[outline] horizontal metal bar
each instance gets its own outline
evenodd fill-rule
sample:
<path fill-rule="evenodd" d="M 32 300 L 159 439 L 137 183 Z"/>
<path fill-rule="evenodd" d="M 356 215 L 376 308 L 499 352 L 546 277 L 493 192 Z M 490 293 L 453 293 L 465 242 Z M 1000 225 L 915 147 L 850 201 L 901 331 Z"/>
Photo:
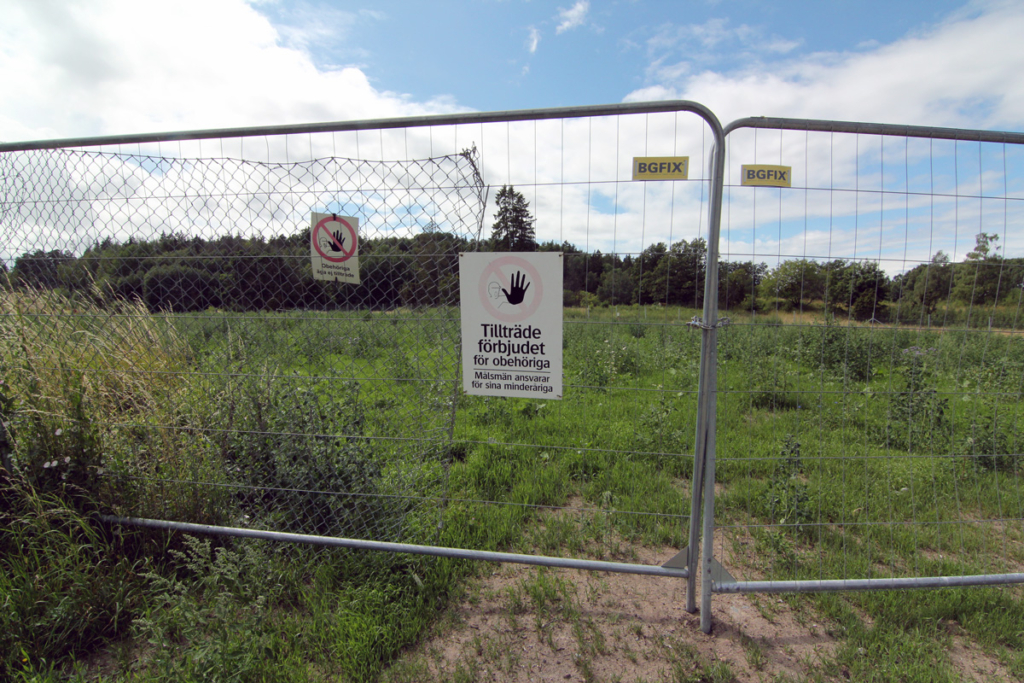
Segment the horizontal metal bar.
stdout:
<path fill-rule="evenodd" d="M 688 578 L 688 570 L 645 565 L 485 551 L 320 536 L 198 524 L 106 515 L 100 515 L 100 519 L 107 523 L 186 532 L 325 546 L 434 556 L 505 563 L 512 563 L 551 567 L 647 575 L 675 578 Z"/>
<path fill-rule="evenodd" d="M 630 114 L 665 113 L 687 111 L 697 114 L 717 131 L 721 131 L 721 124 L 711 111 L 699 103 L 682 100 L 649 102 L 487 112 L 470 112 L 446 115 L 404 117 L 321 123 L 202 130 L 74 138 L 8 143 L 0 144 L 0 152 L 161 142 L 299 134 L 437 126 L 465 125 L 547 119 L 611 116 Z"/>
<path fill-rule="evenodd" d="M 924 588 L 944 588 L 999 585 L 1024 583 L 1024 573 L 1013 573 L 1009 574 L 999 574 L 945 577 L 925 577 L 831 580 L 757 581 L 742 581 L 726 583 L 714 583 L 712 592 L 725 594 L 740 593 L 796 593 L 874 590 L 890 590 Z"/>
<path fill-rule="evenodd" d="M 937 139 L 1019 144 L 1024 144 L 1024 133 L 890 124 L 763 117 L 749 117 L 730 122 L 724 129 L 725 136 L 737 129 L 744 128 L 822 132 L 832 132 Z"/>

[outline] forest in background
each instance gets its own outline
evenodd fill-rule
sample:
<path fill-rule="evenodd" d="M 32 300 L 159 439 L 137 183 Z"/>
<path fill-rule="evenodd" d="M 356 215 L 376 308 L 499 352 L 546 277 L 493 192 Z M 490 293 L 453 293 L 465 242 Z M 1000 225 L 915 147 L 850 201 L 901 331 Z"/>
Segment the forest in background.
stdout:
<path fill-rule="evenodd" d="M 363 238 L 359 246 L 360 285 L 315 281 L 311 268 L 309 228 L 274 237 L 227 235 L 211 240 L 168 231 L 153 239 L 101 240 L 78 255 L 62 249 L 29 251 L 17 257 L 7 280 L 14 287 L 60 290 L 73 296 L 98 290 L 128 301 L 141 300 L 150 310 L 195 311 L 216 308 L 235 311 L 312 309 L 331 310 L 410 308 L 458 303 L 458 253 L 472 251 L 559 251 L 564 253 L 563 304 L 568 307 L 655 305 L 702 307 L 708 248 L 703 238 L 655 243 L 637 254 L 608 254 L 584 251 L 569 242 L 536 242 L 533 218 L 524 196 L 509 185 L 497 192 L 497 210 L 489 239 L 472 240 L 447 232 L 431 222 L 417 235 Z M 734 311 L 819 311 L 860 321 L 924 323 L 942 308 L 942 323 L 979 321 L 976 309 L 1018 305 L 1024 282 L 1024 258 L 1005 258 L 1000 252 L 999 235 L 982 232 L 962 262 L 955 263 L 941 250 L 929 260 L 891 278 L 878 262 L 858 259 L 788 259 L 771 268 L 764 262 L 719 260 L 719 308 Z M 1000 314 L 1003 326 L 1015 326 L 1016 315 L 1003 310 Z M 8 267 L 0 261 L 0 274 Z"/>

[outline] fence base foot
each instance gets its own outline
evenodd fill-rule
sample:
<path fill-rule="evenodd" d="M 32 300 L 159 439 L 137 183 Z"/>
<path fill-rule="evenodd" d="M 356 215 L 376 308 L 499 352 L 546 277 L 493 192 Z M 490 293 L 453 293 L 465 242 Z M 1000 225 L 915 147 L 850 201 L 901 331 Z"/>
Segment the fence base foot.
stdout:
<path fill-rule="evenodd" d="M 661 566 L 665 568 L 670 568 L 683 569 L 689 567 L 689 547 L 685 547 Z"/>

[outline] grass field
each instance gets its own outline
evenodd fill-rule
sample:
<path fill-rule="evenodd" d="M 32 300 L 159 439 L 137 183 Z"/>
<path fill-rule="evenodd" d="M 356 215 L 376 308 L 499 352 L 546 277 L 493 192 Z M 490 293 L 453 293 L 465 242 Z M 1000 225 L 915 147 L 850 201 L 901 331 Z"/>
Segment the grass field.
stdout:
<path fill-rule="evenodd" d="M 41 292 L 8 294 L 0 314 L 0 409 L 12 435 L 14 471 L 0 493 L 0 678 L 15 680 L 334 680 L 415 679 L 417 669 L 400 655 L 429 631 L 445 607 L 465 598 L 480 566 L 442 559 L 171 535 L 96 524 L 91 515 L 100 512 L 373 539 L 635 561 L 646 549 L 684 546 L 692 475 L 700 331 L 685 324 L 697 311 L 671 308 L 565 309 L 565 400 L 548 402 L 463 396 L 456 390 L 458 310 L 452 309 L 324 314 L 313 312 L 153 315 L 134 305 L 84 303 Z M 719 334 L 717 539 L 723 564 L 739 579 L 849 578 L 1018 572 L 1024 564 L 1024 533 L 1019 464 L 1024 338 L 1001 331 L 856 326 L 785 314 L 734 318 Z M 988 654 L 1013 677 L 1024 678 L 1024 608 L 1018 588 L 994 588 L 786 596 L 788 609 L 825 625 L 838 644 L 826 660 L 802 671 L 807 680 L 959 681 L 948 647 L 954 635 Z M 570 598 L 571 587 L 540 573 L 507 595 L 513 616 L 532 604 L 582 634 L 578 676 L 603 681 L 594 663 L 606 654 Z M 663 676 L 667 681 L 732 680 L 741 674 L 695 655 Z"/>

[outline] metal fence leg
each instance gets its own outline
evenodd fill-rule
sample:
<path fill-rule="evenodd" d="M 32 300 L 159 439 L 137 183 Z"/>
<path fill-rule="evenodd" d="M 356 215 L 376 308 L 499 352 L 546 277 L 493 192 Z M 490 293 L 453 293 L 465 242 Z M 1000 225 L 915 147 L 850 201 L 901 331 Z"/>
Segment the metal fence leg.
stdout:
<path fill-rule="evenodd" d="M 704 403 L 702 395 L 698 400 L 698 433 L 695 440 L 695 451 L 692 488 L 689 534 L 686 564 L 689 570 L 687 585 L 685 610 L 690 613 L 696 612 L 696 579 L 698 572 L 697 562 L 699 557 L 698 544 L 700 536 L 701 505 L 703 489 L 703 473 L 704 469 L 703 448 L 704 435 L 699 432 L 702 422 L 699 417 L 702 413 L 702 408 Z"/>
<path fill-rule="evenodd" d="M 716 403 L 717 390 L 717 329 L 720 325 L 718 315 L 718 270 L 721 211 L 724 181 L 724 140 L 716 142 L 712 152 L 709 212 L 710 216 L 702 327 L 704 336 L 702 345 L 700 395 L 703 408 L 698 417 L 703 426 L 703 451 L 697 455 L 703 462 L 703 486 L 702 575 L 701 628 L 706 633 L 711 632 L 711 608 L 713 549 L 714 511 Z"/>
<path fill-rule="evenodd" d="M 710 334 L 712 338 L 709 367 L 711 393 L 708 423 L 707 448 L 704 469 L 704 501 L 702 540 L 701 604 L 700 613 L 701 630 L 709 634 L 711 630 L 711 602 L 713 582 L 712 571 L 715 563 L 713 547 L 714 533 L 714 495 L 715 473 L 715 435 L 716 413 L 714 406 L 715 393 L 714 388 L 717 377 L 716 367 L 717 357 L 717 350 L 714 345 L 717 341 L 717 330 L 711 330 Z"/>

